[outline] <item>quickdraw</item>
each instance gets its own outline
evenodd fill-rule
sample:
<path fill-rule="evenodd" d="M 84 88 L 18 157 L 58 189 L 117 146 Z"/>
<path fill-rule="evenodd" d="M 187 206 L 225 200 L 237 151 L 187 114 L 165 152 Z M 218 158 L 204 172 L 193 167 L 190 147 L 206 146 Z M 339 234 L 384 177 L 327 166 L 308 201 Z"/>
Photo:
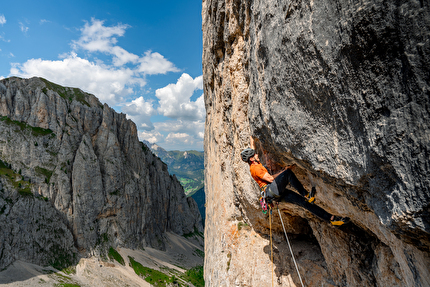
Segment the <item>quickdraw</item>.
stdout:
<path fill-rule="evenodd" d="M 268 185 L 265 185 L 261 187 L 261 196 L 259 199 L 263 214 L 267 214 L 267 212 L 269 209 L 274 207 L 272 200 L 269 198 L 267 198 L 265 190 L 267 186 Z"/>
<path fill-rule="evenodd" d="M 261 204 L 263 214 L 267 214 L 268 208 L 268 204 L 266 202 L 265 197 L 261 196 L 259 202 L 260 200 L 260 206 Z"/>

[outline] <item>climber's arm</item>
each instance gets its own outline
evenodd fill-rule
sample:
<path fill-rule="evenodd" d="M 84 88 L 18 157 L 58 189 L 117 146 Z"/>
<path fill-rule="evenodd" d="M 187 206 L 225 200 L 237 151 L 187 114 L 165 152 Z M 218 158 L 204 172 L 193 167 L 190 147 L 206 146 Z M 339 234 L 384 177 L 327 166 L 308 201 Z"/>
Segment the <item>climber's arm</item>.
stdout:
<path fill-rule="evenodd" d="M 251 135 L 250 137 L 250 148 L 254 149 L 255 151 L 255 146 L 254 141 Z"/>
<path fill-rule="evenodd" d="M 267 181 L 265 182 L 272 183 L 274 181 L 274 177 L 270 175 L 270 174 L 266 172 L 262 178 L 262 180 Z"/>
<path fill-rule="evenodd" d="M 291 165 L 290 165 L 284 168 L 280 171 L 274 175 L 273 174 L 273 178 L 275 178 L 288 169 L 293 170 L 295 169 L 296 165 L 297 164 L 293 164 Z"/>

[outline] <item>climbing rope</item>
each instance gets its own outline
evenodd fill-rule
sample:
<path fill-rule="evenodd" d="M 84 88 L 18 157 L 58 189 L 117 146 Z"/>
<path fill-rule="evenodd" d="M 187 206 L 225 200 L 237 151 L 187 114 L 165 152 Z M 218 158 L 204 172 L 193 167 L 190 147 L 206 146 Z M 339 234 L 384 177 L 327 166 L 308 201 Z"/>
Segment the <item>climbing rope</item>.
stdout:
<path fill-rule="evenodd" d="M 298 269 L 298 268 L 293 252 L 287 235 L 282 218 L 281 214 L 278 208 L 278 213 L 281 220 L 281 221 L 283 228 L 286 239 L 291 253 L 295 267 L 301 283 L 302 287 L 304 287 L 304 285 Z M 273 267 L 272 269 L 272 287 L 273 285 Z M 272 263 L 273 265 L 273 260 Z"/>
<path fill-rule="evenodd" d="M 272 234 L 272 222 L 271 218 L 272 210 L 269 204 L 269 209 L 270 209 L 269 213 L 270 229 L 270 237 L 271 253 L 272 270 L 272 287 L 273 287 L 273 275 L 274 271 L 273 266 L 273 251 Z"/>

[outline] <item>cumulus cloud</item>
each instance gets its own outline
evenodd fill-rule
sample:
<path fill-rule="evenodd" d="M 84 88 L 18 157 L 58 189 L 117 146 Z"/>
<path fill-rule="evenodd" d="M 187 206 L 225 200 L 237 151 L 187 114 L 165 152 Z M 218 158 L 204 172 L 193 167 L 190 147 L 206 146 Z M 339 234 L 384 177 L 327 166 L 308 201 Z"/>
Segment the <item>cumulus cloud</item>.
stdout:
<path fill-rule="evenodd" d="M 129 26 L 127 25 L 119 24 L 116 26 L 111 27 L 107 27 L 103 26 L 104 21 L 99 20 L 92 18 L 90 25 L 87 21 L 82 29 L 80 29 L 81 33 L 81 38 L 77 41 L 73 41 L 74 44 L 86 50 L 94 52 L 97 51 L 105 52 L 109 52 L 113 45 L 117 43 L 117 39 L 113 36 L 123 36 L 126 30 Z"/>
<path fill-rule="evenodd" d="M 154 127 L 150 119 L 154 115 L 156 114 L 156 110 L 153 107 L 152 101 L 145 101 L 144 97 L 140 97 L 130 102 L 125 104 L 122 108 L 122 112 L 126 113 L 128 118 L 134 121 L 139 129 L 148 130 L 148 131 L 154 129 Z"/>
<path fill-rule="evenodd" d="M 159 114 L 169 118 L 168 120 L 160 121 L 153 124 L 153 130 L 147 130 L 139 134 L 141 139 L 146 140 L 152 143 L 156 143 L 166 149 L 203 149 L 203 144 L 205 111 L 203 95 L 199 97 L 194 101 L 191 101 L 194 92 L 203 88 L 203 81 L 202 76 L 194 78 L 184 72 L 175 84 L 170 84 L 160 89 L 156 90 L 156 96 L 158 99 L 158 107 L 156 110 Z"/>
<path fill-rule="evenodd" d="M 163 88 L 156 90 L 156 96 L 159 100 L 160 107 L 159 105 L 158 111 L 164 116 L 180 120 L 202 120 L 205 116 L 205 110 L 203 96 L 200 96 L 194 103 L 190 100 L 195 90 L 202 89 L 203 87 L 203 77 L 199 76 L 194 79 L 184 72 L 178 80 L 176 84 L 170 84 Z"/>
<path fill-rule="evenodd" d="M 138 84 L 144 87 L 145 81 L 141 78 L 134 77 L 134 73 L 131 69 L 125 68 L 117 69 L 97 64 L 86 59 L 81 58 L 72 52 L 65 59 L 53 61 L 49 60 L 35 59 L 29 60 L 23 64 L 13 64 L 10 73 L 14 75 L 27 78 L 35 76 L 39 76 L 50 80 L 61 85 L 77 87 L 95 95 L 102 101 L 110 105 L 114 105 L 124 100 L 124 96 L 132 93 L 132 89 L 128 86 Z"/>
<path fill-rule="evenodd" d="M 166 138 L 164 144 L 167 148 L 176 147 L 181 147 L 181 149 L 201 149 L 198 147 L 203 147 L 203 141 L 189 135 L 190 134 L 182 133 L 170 133 Z"/>
<path fill-rule="evenodd" d="M 156 52 L 152 53 L 151 51 L 147 51 L 143 57 L 139 59 L 140 64 L 139 69 L 138 67 L 139 72 L 150 75 L 157 74 L 165 74 L 168 72 L 177 72 L 180 70 L 175 67 L 173 63 L 172 63 L 166 59 L 160 54 Z"/>
<path fill-rule="evenodd" d="M 117 38 L 124 36 L 125 32 L 130 26 L 125 24 L 119 24 L 112 26 L 105 26 L 103 21 L 92 18 L 90 23 L 86 22 L 80 30 L 81 34 L 80 38 L 72 43 L 73 52 L 60 55 L 60 60 L 53 60 L 31 59 L 22 64 L 17 63 L 13 64 L 10 73 L 15 76 L 26 77 L 39 76 L 62 85 L 75 86 L 93 94 L 110 105 L 115 105 L 124 101 L 126 96 L 131 95 L 136 91 L 132 88 L 136 85 L 142 87 L 146 85 L 145 75 L 163 74 L 178 70 L 175 65 L 166 59 L 159 53 L 148 51 L 141 58 L 117 45 Z M 92 60 L 82 58 L 77 55 L 78 50 L 84 50 L 91 53 L 99 52 L 112 56 L 112 64 L 110 65 L 98 59 Z M 148 123 L 146 115 L 138 120 L 144 125 Z M 25 32 L 29 29 L 20 22 L 21 30 Z M 124 107 L 130 111 L 131 106 Z M 130 67 L 125 65 L 131 63 Z M 147 125 L 148 129 L 152 125 Z"/>
<path fill-rule="evenodd" d="M 2 15 L 4 14 L 0 15 L 0 24 L 3 25 L 6 23 L 6 19 L 4 15 Z"/>
<path fill-rule="evenodd" d="M 103 25 L 104 21 L 99 20 L 92 18 L 90 23 L 86 22 L 84 26 L 81 30 L 81 36 L 79 40 L 71 42 L 74 49 L 82 49 L 91 52 L 100 52 L 112 55 L 114 56 L 113 63 L 116 66 L 121 66 L 130 62 L 136 64 L 139 58 L 137 55 L 130 53 L 121 47 L 114 45 L 118 42 L 116 36 L 120 37 L 124 36 L 126 29 L 131 26 L 124 24 L 119 24 L 115 26 L 107 27 Z"/>
<path fill-rule="evenodd" d="M 192 149 L 203 150 L 204 120 L 193 121 L 171 120 L 167 121 L 154 123 L 154 130 L 146 132 L 140 134 L 140 138 L 148 141 L 152 143 L 156 143 L 166 149 L 179 149 L 183 150 Z"/>
<path fill-rule="evenodd" d="M 160 132 L 156 131 L 143 131 L 139 133 L 139 138 L 143 140 L 145 140 L 151 143 L 157 143 L 164 142 L 164 137 Z"/>
<path fill-rule="evenodd" d="M 167 132 L 180 133 L 186 133 L 199 138 L 203 138 L 204 125 L 204 121 L 203 120 L 193 121 L 173 120 L 169 120 L 167 121 L 154 123 L 156 130 Z"/>
<path fill-rule="evenodd" d="M 130 27 L 129 25 L 119 24 L 115 26 L 109 27 L 104 26 L 104 21 L 98 20 L 93 18 L 90 25 L 87 21 L 81 31 L 81 36 L 79 40 L 73 42 L 74 49 L 80 48 L 92 52 L 101 52 L 113 55 L 113 64 L 116 66 L 121 66 L 129 63 L 138 64 L 137 70 L 141 73 L 149 75 L 160 74 L 165 74 L 168 72 L 178 72 L 179 70 L 173 63 L 169 61 L 160 54 L 156 52 L 148 51 L 141 57 L 127 51 L 121 47 L 116 45 L 118 41 L 116 37 L 121 37 L 125 35 L 125 30 Z"/>

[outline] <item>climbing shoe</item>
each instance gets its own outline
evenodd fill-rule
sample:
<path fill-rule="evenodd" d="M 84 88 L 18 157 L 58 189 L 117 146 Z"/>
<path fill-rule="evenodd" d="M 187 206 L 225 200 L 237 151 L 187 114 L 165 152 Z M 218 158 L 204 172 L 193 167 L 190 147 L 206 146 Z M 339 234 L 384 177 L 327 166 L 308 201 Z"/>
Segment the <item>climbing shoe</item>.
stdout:
<path fill-rule="evenodd" d="M 316 191 L 315 187 L 312 187 L 311 192 L 308 193 L 305 198 L 306 198 L 306 201 L 310 203 L 314 203 Z"/>
<path fill-rule="evenodd" d="M 349 222 L 350 219 L 347 217 L 334 216 L 333 220 L 330 220 L 331 224 L 335 226 L 340 226 Z"/>

